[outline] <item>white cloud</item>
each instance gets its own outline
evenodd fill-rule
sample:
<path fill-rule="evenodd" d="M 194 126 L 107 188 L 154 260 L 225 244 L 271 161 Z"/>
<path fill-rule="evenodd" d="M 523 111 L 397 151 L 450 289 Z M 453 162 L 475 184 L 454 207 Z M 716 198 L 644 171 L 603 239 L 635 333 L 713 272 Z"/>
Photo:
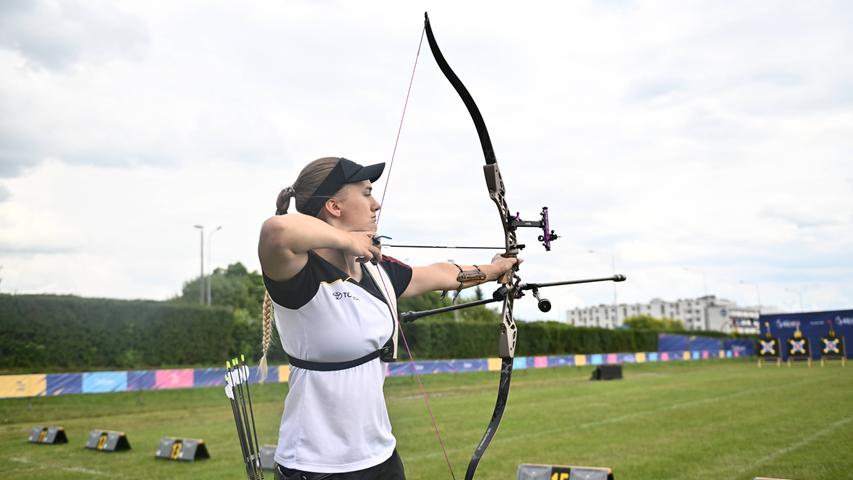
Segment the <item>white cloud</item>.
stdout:
<path fill-rule="evenodd" d="M 29 66 L 36 69 L 66 70 L 83 61 L 99 63 L 118 58 L 135 57 L 141 55 L 147 40 L 147 33 L 143 22 L 135 16 L 122 12 L 114 6 L 113 2 L 88 0 L 84 1 L 55 1 L 45 0 L 22 1 L 10 0 L 0 10 L 0 46 L 16 51 L 25 58 Z"/>

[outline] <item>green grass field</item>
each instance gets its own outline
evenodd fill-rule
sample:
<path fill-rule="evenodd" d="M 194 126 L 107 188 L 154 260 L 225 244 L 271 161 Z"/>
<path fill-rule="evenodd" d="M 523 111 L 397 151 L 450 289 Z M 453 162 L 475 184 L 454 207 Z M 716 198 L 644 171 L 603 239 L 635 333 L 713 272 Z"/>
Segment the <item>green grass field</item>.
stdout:
<path fill-rule="evenodd" d="M 477 479 L 515 480 L 518 463 L 533 463 L 605 466 L 613 468 L 617 480 L 652 479 L 750 479 L 759 475 L 796 479 L 853 479 L 853 368 L 834 363 L 827 367 L 761 368 L 744 360 L 625 365 L 623 381 L 589 382 L 591 366 L 516 371 L 504 420 L 478 471 Z M 177 479 L 181 478 L 230 479 L 245 478 L 229 406 L 221 388 L 72 396 L 43 398 L 0 400 L 0 471 L 4 479 L 73 478 Z M 457 478 L 463 478 L 467 462 L 490 417 L 497 388 L 497 373 L 423 376 Z M 450 478 L 414 378 L 393 378 L 386 381 L 386 394 L 399 449 L 410 480 Z M 254 387 L 255 411 L 261 443 L 275 443 L 286 383 Z M 179 436 L 205 439 L 212 458 L 191 464 L 157 460 L 152 457 L 162 436 Z M 94 452 L 83 448 L 88 432 L 95 428 L 126 431 L 133 450 L 115 453 Z M 31 426 L 42 423 L 64 425 L 71 443 L 54 447 L 26 443 Z"/>

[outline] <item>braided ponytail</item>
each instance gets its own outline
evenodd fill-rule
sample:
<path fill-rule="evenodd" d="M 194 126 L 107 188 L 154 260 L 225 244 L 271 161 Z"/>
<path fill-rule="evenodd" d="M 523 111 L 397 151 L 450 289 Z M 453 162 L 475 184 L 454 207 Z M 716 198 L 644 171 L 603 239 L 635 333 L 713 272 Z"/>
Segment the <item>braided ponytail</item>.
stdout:
<path fill-rule="evenodd" d="M 272 329 L 272 302 L 268 292 L 265 291 L 263 306 L 262 335 L 262 356 L 258 365 L 259 377 L 260 383 L 264 383 L 268 374 L 268 368 L 267 355 L 271 341 Z"/>

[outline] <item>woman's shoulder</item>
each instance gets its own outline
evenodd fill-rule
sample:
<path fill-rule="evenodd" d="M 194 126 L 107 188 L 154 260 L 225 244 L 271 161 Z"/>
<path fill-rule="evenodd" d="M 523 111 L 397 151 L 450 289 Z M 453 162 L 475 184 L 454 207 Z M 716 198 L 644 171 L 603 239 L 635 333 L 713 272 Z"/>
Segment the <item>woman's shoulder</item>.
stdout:
<path fill-rule="evenodd" d="M 276 279 L 269 275 L 262 268 L 262 272 L 265 283 L 269 285 L 276 285 L 286 287 L 292 287 L 298 284 L 305 283 L 318 285 L 322 283 L 331 283 L 338 280 L 345 280 L 348 278 L 347 274 L 340 270 L 327 260 L 313 250 L 309 250 L 306 254 L 306 260 L 301 269 L 296 272 L 292 277 L 285 279 Z"/>
<path fill-rule="evenodd" d="M 297 309 L 306 304 L 316 293 L 321 283 L 333 281 L 337 279 L 334 271 L 326 266 L 329 264 L 313 251 L 309 251 L 304 266 L 292 277 L 282 280 L 271 278 L 266 272 L 262 270 L 264 284 L 273 301 L 282 306 L 293 309 Z"/>

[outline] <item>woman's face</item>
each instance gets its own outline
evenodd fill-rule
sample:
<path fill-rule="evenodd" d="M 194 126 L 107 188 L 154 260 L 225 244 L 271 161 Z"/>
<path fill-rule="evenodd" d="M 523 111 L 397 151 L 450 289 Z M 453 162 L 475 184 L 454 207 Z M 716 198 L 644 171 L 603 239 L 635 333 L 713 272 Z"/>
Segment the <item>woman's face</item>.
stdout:
<path fill-rule="evenodd" d="M 365 181 L 345 185 L 335 196 L 340 209 L 340 215 L 339 220 L 342 226 L 351 230 L 356 230 L 360 231 L 373 229 L 376 222 L 376 213 L 381 207 L 380 205 L 372 195 L 372 187 L 370 179 Z"/>

